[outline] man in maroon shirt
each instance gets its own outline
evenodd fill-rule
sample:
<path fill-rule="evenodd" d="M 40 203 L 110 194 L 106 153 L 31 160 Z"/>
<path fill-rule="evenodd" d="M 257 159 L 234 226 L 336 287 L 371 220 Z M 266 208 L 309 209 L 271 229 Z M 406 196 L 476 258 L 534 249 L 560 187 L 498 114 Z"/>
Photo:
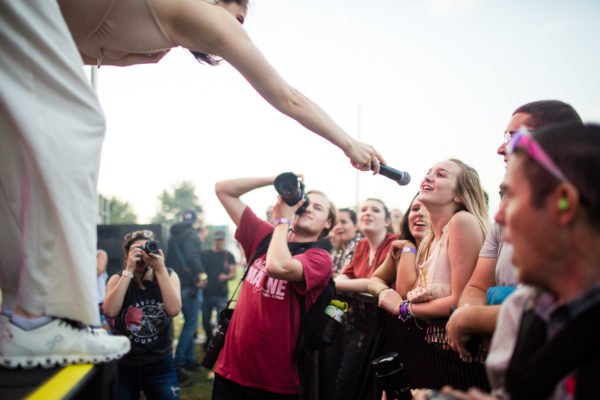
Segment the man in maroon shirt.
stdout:
<path fill-rule="evenodd" d="M 250 259 L 261 241 L 271 233 L 272 237 L 266 254 L 257 258 L 249 267 L 227 334 L 224 347 L 219 356 L 215 369 L 215 380 L 213 388 L 213 399 L 298 399 L 299 377 L 293 354 L 300 326 L 301 306 L 308 310 L 326 286 L 332 274 L 332 260 L 328 252 L 317 247 L 311 247 L 301 254 L 292 256 L 287 243 L 302 243 L 315 242 L 326 236 L 335 223 L 337 212 L 334 206 L 323 193 L 314 191 L 307 193 L 309 205 L 299 216 L 295 213 L 305 201 L 301 200 L 291 207 L 279 198 L 274 208 L 274 225 L 260 219 L 239 197 L 254 189 L 274 184 L 275 177 L 241 178 L 219 182 L 216 186 L 217 196 L 237 227 L 236 238 L 243 247 L 246 257 Z M 300 304 L 301 297 L 305 304 Z"/>

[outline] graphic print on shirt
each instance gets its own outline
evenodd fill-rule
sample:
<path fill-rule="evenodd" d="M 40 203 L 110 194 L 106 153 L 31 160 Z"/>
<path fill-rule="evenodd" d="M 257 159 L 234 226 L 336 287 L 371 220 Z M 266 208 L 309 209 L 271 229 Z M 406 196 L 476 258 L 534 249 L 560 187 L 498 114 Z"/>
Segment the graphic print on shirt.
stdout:
<path fill-rule="evenodd" d="M 266 274 L 266 266 L 265 257 L 261 257 L 252 264 L 249 269 L 245 281 L 254 286 L 254 291 L 262 291 L 263 297 L 280 300 L 284 299 L 288 281 L 283 280 L 270 277 Z"/>
<path fill-rule="evenodd" d="M 129 306 L 124 316 L 124 324 L 128 338 L 135 343 L 145 344 L 155 342 L 158 338 L 160 332 L 164 330 L 168 322 L 168 317 L 164 309 L 164 304 L 153 299 L 151 300 L 143 300 L 136 302 L 135 306 Z"/>

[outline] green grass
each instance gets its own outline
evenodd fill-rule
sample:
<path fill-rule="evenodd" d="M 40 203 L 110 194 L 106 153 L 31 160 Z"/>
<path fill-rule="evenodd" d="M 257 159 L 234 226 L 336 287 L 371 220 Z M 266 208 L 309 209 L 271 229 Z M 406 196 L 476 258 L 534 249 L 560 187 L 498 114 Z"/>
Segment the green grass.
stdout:
<path fill-rule="evenodd" d="M 208 400 L 211 398 L 212 388 L 212 381 L 209 376 L 212 372 L 200 367 L 197 371 L 192 371 L 192 376 L 180 385 L 180 396 L 181 400 Z M 174 318 L 173 317 L 174 336 L 176 339 L 179 335 L 183 322 L 183 316 L 181 314 Z M 197 359 L 199 363 L 204 355 L 201 344 L 195 344 L 195 350 Z M 198 335 L 205 337 L 202 327 L 200 326 L 198 330 Z"/>

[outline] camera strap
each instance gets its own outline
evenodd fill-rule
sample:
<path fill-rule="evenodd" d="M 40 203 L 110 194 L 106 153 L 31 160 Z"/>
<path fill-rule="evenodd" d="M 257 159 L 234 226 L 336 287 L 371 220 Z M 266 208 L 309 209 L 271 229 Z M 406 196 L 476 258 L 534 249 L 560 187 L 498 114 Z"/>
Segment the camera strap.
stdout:
<path fill-rule="evenodd" d="M 268 249 L 272 236 L 272 232 L 264 237 L 258 245 L 246 266 L 246 268 L 243 275 L 239 281 L 233 293 L 228 301 L 226 308 L 229 308 L 231 303 L 236 302 L 235 298 L 238 291 L 241 285 L 245 279 L 248 273 L 250 267 L 254 262 L 258 258 L 264 254 L 265 254 Z"/>

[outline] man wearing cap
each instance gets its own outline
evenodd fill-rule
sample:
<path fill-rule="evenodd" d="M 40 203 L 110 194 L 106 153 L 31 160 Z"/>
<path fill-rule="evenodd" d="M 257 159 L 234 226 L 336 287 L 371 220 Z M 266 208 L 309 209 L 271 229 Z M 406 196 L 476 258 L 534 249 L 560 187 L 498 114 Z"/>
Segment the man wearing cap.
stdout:
<path fill-rule="evenodd" d="M 167 265 L 175 270 L 180 277 L 181 288 L 182 311 L 184 318 L 184 323 L 179 338 L 175 355 L 175 361 L 178 378 L 181 382 L 190 375 L 186 368 L 194 368 L 198 366 L 194 352 L 194 335 L 197 331 L 199 314 L 202 300 L 200 287 L 204 284 L 198 277 L 205 272 L 201 260 L 201 243 L 194 226 L 197 220 L 196 212 L 192 210 L 185 210 L 182 215 L 182 222 L 174 224 L 170 230 L 171 236 L 168 243 Z"/>
<path fill-rule="evenodd" d="M 211 322 L 212 312 L 216 309 L 217 314 L 226 307 L 228 298 L 228 291 L 227 282 L 235 277 L 235 268 L 236 262 L 232 253 L 225 249 L 226 235 L 224 231 L 219 230 L 214 233 L 212 245 L 211 249 L 202 252 L 202 260 L 207 276 L 207 285 L 203 290 L 202 317 L 202 323 L 206 336 L 205 348 L 212 338 L 214 327 Z"/>

